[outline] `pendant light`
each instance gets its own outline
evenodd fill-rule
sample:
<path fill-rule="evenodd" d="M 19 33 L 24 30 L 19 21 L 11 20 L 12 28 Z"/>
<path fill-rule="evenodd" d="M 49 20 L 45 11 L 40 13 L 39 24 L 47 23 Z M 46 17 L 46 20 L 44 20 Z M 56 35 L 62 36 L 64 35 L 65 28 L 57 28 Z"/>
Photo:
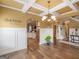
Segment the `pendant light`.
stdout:
<path fill-rule="evenodd" d="M 50 9 L 50 5 L 51 1 L 49 0 L 47 1 L 48 5 L 48 14 L 47 16 L 43 16 L 42 18 L 42 22 L 43 21 L 47 19 L 47 21 L 51 21 L 51 20 L 55 21 L 56 19 L 56 17 L 55 16 L 51 16 L 50 14 L 50 10 L 49 9 Z"/>

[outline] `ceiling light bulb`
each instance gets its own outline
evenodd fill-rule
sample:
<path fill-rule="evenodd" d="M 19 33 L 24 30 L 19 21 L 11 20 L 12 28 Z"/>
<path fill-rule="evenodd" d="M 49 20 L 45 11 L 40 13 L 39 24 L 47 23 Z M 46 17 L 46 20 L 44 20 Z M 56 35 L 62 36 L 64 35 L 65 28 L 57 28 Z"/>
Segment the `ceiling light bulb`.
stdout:
<path fill-rule="evenodd" d="M 52 18 L 54 22 L 56 19 L 56 17 L 55 16 L 51 16 L 51 20 Z"/>
<path fill-rule="evenodd" d="M 48 19 L 48 22 L 52 20 L 50 19 Z"/>
<path fill-rule="evenodd" d="M 48 16 L 43 16 L 42 19 L 43 22 L 47 17 Z"/>

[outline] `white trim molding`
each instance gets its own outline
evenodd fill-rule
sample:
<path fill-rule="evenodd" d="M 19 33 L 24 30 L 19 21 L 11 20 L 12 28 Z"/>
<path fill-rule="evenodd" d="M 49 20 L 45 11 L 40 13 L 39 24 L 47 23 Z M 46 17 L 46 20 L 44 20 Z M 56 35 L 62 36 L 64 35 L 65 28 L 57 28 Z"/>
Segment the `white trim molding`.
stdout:
<path fill-rule="evenodd" d="M 65 0 L 63 1 L 67 2 L 68 5 L 72 10 L 77 11 L 77 9 L 73 4 L 72 2 L 68 0 Z"/>
<path fill-rule="evenodd" d="M 40 10 L 45 12 L 46 11 L 49 9 L 39 4 L 35 3 L 36 4 L 32 5 L 32 7 Z"/>
<path fill-rule="evenodd" d="M 78 19 L 71 17 L 72 20 L 79 22 L 79 19 Z"/>
<path fill-rule="evenodd" d="M 42 17 L 39 15 L 39 14 L 28 11 L 27 13 L 38 16 Z"/>
<path fill-rule="evenodd" d="M 9 8 L 10 9 L 18 11 L 24 13 L 21 9 L 19 9 L 12 7 L 6 5 L 0 4 L 1 7 Z M 39 16 L 40 15 L 32 12 L 27 12 L 27 13 Z"/>
<path fill-rule="evenodd" d="M 49 14 L 50 12 L 50 14 L 57 11 L 58 10 L 59 10 L 67 6 L 69 6 L 71 8 L 73 9 L 71 10 L 78 11 L 78 10 L 73 4 L 79 1 L 79 0 L 72 0 L 71 2 L 67 0 L 63 0 L 65 1 L 60 4 L 50 9 Z M 41 13 L 40 16 L 44 16 L 44 15 L 48 14 L 48 12 L 44 11 L 46 12 Z"/>
<path fill-rule="evenodd" d="M 54 7 L 49 10 L 49 13 L 52 13 L 62 8 L 67 6 L 68 4 L 65 2 L 62 3 Z M 45 12 L 43 13 L 39 14 L 42 16 L 48 14 L 47 12 Z"/>
<path fill-rule="evenodd" d="M 0 4 L 1 7 L 3 7 L 11 9 L 22 12 L 24 12 L 20 9 L 19 9 L 12 7 L 6 5 Z"/>
<path fill-rule="evenodd" d="M 22 9 L 23 12 L 27 12 L 32 5 L 37 1 L 35 0 L 29 0 L 29 1 L 25 3 Z"/>
<path fill-rule="evenodd" d="M 76 44 L 71 42 L 63 41 L 58 41 L 61 43 L 67 44 L 79 47 L 79 44 Z"/>
<path fill-rule="evenodd" d="M 79 0 L 73 0 L 71 1 L 74 5 L 74 3 L 79 2 Z"/>
<path fill-rule="evenodd" d="M 26 3 L 20 0 L 14 0 L 17 2 L 23 4 L 24 4 Z"/>
<path fill-rule="evenodd" d="M 23 4 L 25 5 L 21 8 L 23 9 L 20 9 L 12 7 L 5 5 L 0 4 L 0 6 L 8 8 L 19 11 L 25 13 L 27 12 L 28 13 L 39 16 L 43 16 L 48 14 L 48 8 L 45 7 L 37 3 L 36 4 L 36 0 L 26 0 L 29 2 L 25 2 L 21 0 L 14 0 L 19 3 Z M 68 0 L 64 0 L 64 2 L 62 2 L 62 3 L 57 5 L 57 6 L 54 7 L 49 10 L 49 13 L 56 16 L 59 16 L 60 14 L 56 12 L 56 11 L 61 9 L 67 6 L 70 6 L 68 7 L 72 8 L 73 11 L 78 11 L 78 7 L 77 9 L 75 5 L 74 7 L 74 3 L 78 2 L 79 0 L 74 0 L 70 1 Z M 28 9 L 32 7 L 38 9 L 42 11 L 44 11 L 40 14 L 34 13 L 35 12 L 31 12 L 27 11 L 30 10 Z M 64 12 L 64 14 L 65 14 L 65 13 Z"/>

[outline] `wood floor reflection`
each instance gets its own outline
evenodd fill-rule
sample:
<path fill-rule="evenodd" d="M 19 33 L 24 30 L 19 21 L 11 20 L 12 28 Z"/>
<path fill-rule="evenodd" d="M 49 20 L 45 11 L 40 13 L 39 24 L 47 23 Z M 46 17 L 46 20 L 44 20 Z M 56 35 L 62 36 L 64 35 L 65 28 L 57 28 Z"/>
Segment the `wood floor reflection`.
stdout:
<path fill-rule="evenodd" d="M 28 49 L 28 50 L 33 51 L 39 48 L 38 40 L 30 38 L 28 38 L 28 47 L 27 45 Z"/>
<path fill-rule="evenodd" d="M 37 50 L 33 51 L 28 50 L 28 52 L 26 52 L 26 50 L 18 52 L 19 53 L 9 54 L 8 53 L 9 59 L 79 59 L 79 48 L 77 47 L 72 46 L 63 44 L 60 44 L 56 46 L 51 46 L 53 45 L 49 46 L 45 45 L 41 45 Z"/>

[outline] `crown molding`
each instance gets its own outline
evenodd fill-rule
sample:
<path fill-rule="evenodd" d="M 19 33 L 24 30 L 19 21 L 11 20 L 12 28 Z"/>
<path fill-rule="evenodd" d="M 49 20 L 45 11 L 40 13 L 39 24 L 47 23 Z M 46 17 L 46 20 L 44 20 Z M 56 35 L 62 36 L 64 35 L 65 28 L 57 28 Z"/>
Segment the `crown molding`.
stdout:
<path fill-rule="evenodd" d="M 19 9 L 12 7 L 6 5 L 0 4 L 1 7 L 3 7 L 11 9 L 22 12 L 24 12 L 20 9 Z"/>
<path fill-rule="evenodd" d="M 22 7 L 23 12 L 27 12 L 32 5 L 37 1 L 35 0 L 30 0 L 29 2 L 24 4 L 23 9 Z"/>
<path fill-rule="evenodd" d="M 79 0 L 73 0 L 70 2 L 71 1 L 67 2 L 67 0 L 65 0 L 65 1 L 58 5 L 50 9 L 49 12 L 50 13 L 56 12 L 56 11 L 61 9 L 67 6 L 68 6 L 74 10 L 75 11 L 79 10 L 73 5 L 73 4 L 77 2 L 79 2 Z M 44 15 L 48 14 L 48 12 L 44 12 L 40 14 L 40 16 L 44 16 Z"/>
<path fill-rule="evenodd" d="M 24 4 L 26 3 L 20 0 L 14 0 L 17 2 L 23 4 Z"/>
<path fill-rule="evenodd" d="M 70 8 L 74 11 L 78 11 L 79 10 L 75 7 L 77 6 L 74 6 L 75 1 L 73 4 L 72 2 L 68 0 L 64 0 L 64 2 L 66 2 Z"/>
<path fill-rule="evenodd" d="M 71 19 L 77 22 L 79 22 L 79 19 L 78 19 L 71 17 Z"/>
<path fill-rule="evenodd" d="M 12 7 L 6 5 L 0 4 L 1 7 L 7 8 L 18 11 L 24 13 L 21 9 L 19 9 Z M 38 14 L 31 12 L 27 12 L 27 13 L 39 16 Z"/>
<path fill-rule="evenodd" d="M 62 3 L 54 7 L 49 10 L 49 13 L 52 13 L 58 10 L 67 6 L 68 4 L 66 2 L 62 2 Z M 40 15 L 42 16 L 48 14 L 48 10 L 47 12 L 41 13 Z"/>
<path fill-rule="evenodd" d="M 32 4 L 32 7 L 40 10 L 45 12 L 46 11 L 49 9 L 37 3 L 36 2 L 33 6 Z"/>

